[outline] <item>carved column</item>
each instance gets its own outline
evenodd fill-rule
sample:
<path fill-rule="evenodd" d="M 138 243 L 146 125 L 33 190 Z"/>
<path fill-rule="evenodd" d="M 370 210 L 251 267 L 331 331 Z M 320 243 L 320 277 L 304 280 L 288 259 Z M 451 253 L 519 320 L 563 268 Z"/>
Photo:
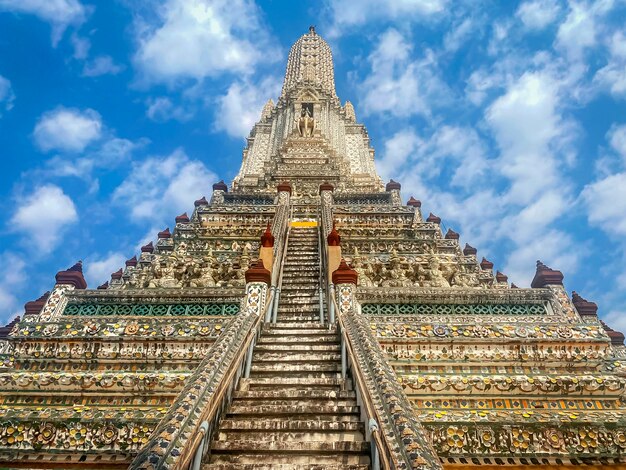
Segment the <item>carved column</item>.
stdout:
<path fill-rule="evenodd" d="M 396 206 L 400 206 L 402 205 L 400 196 L 401 184 L 391 179 L 389 183 L 387 183 L 386 187 L 386 191 L 391 193 L 392 205 Z"/>
<path fill-rule="evenodd" d="M 322 220 L 320 221 L 324 230 L 323 236 L 327 237 L 331 230 L 332 224 L 333 215 L 332 211 L 333 203 L 333 193 L 334 189 L 333 185 L 328 183 L 324 183 L 320 186 L 319 191 L 321 203 L 321 216 Z"/>
<path fill-rule="evenodd" d="M 245 272 L 246 288 L 245 307 L 248 312 L 259 316 L 264 310 L 267 299 L 268 288 L 271 283 L 271 276 L 270 271 L 265 268 L 261 259 L 259 259 Z"/>
<path fill-rule="evenodd" d="M 226 185 L 223 180 L 219 182 L 212 185 L 212 189 L 213 187 L 213 192 L 210 203 L 211 205 L 220 204 L 224 204 L 224 196 L 228 191 L 227 185 Z"/>

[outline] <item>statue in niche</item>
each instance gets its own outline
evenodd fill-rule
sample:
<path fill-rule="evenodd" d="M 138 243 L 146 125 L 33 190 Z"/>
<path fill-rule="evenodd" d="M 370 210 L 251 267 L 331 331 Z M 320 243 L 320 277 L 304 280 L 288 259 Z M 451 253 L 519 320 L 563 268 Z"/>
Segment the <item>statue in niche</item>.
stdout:
<path fill-rule="evenodd" d="M 297 122 L 297 126 L 298 130 L 300 136 L 305 137 L 312 137 L 314 132 L 315 126 L 315 121 L 312 115 L 312 105 L 303 104 L 301 114 Z"/>

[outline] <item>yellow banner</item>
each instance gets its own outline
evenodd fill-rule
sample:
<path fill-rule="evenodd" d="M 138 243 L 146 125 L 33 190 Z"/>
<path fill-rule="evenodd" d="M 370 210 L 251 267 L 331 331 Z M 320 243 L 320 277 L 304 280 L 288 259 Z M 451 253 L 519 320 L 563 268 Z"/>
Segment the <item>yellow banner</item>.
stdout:
<path fill-rule="evenodd" d="M 292 221 L 289 226 L 296 228 L 313 227 L 317 227 L 318 225 L 317 221 L 307 221 L 301 220 L 303 221 Z"/>

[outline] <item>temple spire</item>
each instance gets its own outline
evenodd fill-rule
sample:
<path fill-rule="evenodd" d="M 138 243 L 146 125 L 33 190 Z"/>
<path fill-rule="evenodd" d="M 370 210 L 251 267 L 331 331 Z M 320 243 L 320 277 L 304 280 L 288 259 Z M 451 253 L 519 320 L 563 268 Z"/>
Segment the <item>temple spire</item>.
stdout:
<path fill-rule="evenodd" d="M 311 26 L 308 33 L 303 35 L 295 42 L 290 51 L 286 71 L 285 78 L 281 94 L 281 98 L 286 98 L 290 91 L 291 91 L 299 85 L 306 83 L 321 86 L 322 90 L 334 97 L 336 97 L 334 78 L 334 69 L 331 49 L 327 42 L 317 34 L 314 26 Z"/>

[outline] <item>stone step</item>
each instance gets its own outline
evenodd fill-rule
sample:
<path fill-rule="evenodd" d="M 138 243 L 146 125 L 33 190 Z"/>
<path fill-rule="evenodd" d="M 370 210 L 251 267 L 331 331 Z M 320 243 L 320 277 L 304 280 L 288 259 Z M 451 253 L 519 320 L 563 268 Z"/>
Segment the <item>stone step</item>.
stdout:
<path fill-rule="evenodd" d="M 270 353 L 266 352 L 255 352 L 252 359 L 258 363 L 267 362 L 336 362 L 341 360 L 341 356 L 340 353 L 313 352 L 289 351 L 275 351 Z"/>
<path fill-rule="evenodd" d="M 359 408 L 355 398 L 341 399 L 313 399 L 309 398 L 297 399 L 293 399 L 269 398 L 267 399 L 259 398 L 253 399 L 239 399 L 232 401 L 234 407 L 245 408 L 256 414 L 256 409 L 268 409 L 268 407 L 275 409 L 278 407 L 285 407 L 296 410 L 297 413 L 308 413 L 316 407 L 327 407 L 333 414 L 335 409 L 343 410 L 348 409 Z"/>
<path fill-rule="evenodd" d="M 277 312 L 279 316 L 282 314 L 286 314 L 290 315 L 299 314 L 306 316 L 314 315 L 319 316 L 319 309 L 312 306 L 311 307 L 289 308 L 279 308 Z"/>
<path fill-rule="evenodd" d="M 267 324 L 263 325 L 262 331 L 271 334 L 275 334 L 275 332 L 284 332 L 287 334 L 311 334 L 315 333 L 320 334 L 336 333 L 336 327 L 334 326 L 324 325 L 320 323 L 303 322 L 301 325 L 295 322 L 281 322 L 274 324 Z"/>
<path fill-rule="evenodd" d="M 271 463 L 265 464 L 253 463 L 249 464 L 239 463 L 240 464 L 230 463 L 222 464 L 217 463 L 213 464 L 203 464 L 202 470 L 367 470 L 370 468 L 369 464 L 298 464 L 281 464 Z"/>
<path fill-rule="evenodd" d="M 302 321 L 303 323 L 314 321 L 319 321 L 319 313 L 318 311 L 313 314 L 309 315 L 287 314 L 277 314 L 277 320 L 281 322 L 298 322 Z"/>
<path fill-rule="evenodd" d="M 273 352 L 292 353 L 300 352 L 298 353 L 317 352 L 340 352 L 340 343 L 332 344 L 300 344 L 296 343 L 286 344 L 259 344 L 258 342 L 254 349 L 255 353 Z"/>
<path fill-rule="evenodd" d="M 313 328 L 309 329 L 301 328 L 285 328 L 274 327 L 266 329 L 264 328 L 263 332 L 264 336 L 266 335 L 270 335 L 274 336 L 279 335 L 288 335 L 311 336 L 332 334 L 336 334 L 336 330 L 333 326 L 331 329 L 325 328 Z"/>
<path fill-rule="evenodd" d="M 256 390 L 236 391 L 234 394 L 234 399 L 248 400 L 259 399 L 279 399 L 286 400 L 291 399 L 298 400 L 307 399 L 324 400 L 347 399 L 356 399 L 356 392 L 347 390 L 343 391 L 325 390 L 327 389 L 315 390 L 290 390 L 277 389 L 273 390 Z"/>
<path fill-rule="evenodd" d="M 324 335 L 318 334 L 316 335 L 302 336 L 298 335 L 288 336 L 272 336 L 262 335 L 257 344 L 278 344 L 282 343 L 287 344 L 292 343 L 305 344 L 328 343 L 332 343 L 339 344 L 339 338 L 337 334 L 332 334 Z"/>
<path fill-rule="evenodd" d="M 227 412 L 227 416 L 242 415 L 250 416 L 254 419 L 262 419 L 266 416 L 288 415 L 289 419 L 296 416 L 303 416 L 305 420 L 310 415 L 327 415 L 334 420 L 345 420 L 352 421 L 360 419 L 359 408 L 357 405 L 346 405 L 322 404 L 315 402 L 308 402 L 308 404 L 266 404 L 260 405 L 256 403 L 250 405 L 240 404 L 234 400 Z"/>
<path fill-rule="evenodd" d="M 328 324 L 324 324 L 319 322 L 319 317 L 311 321 L 284 321 L 280 319 L 275 323 L 264 324 L 263 329 L 283 328 L 293 328 L 316 329 L 328 329 Z"/>
<path fill-rule="evenodd" d="M 318 431 L 314 430 L 306 431 L 277 431 L 273 432 L 265 431 L 222 431 L 221 429 L 216 438 L 219 441 L 230 442 L 243 440 L 254 441 L 279 441 L 306 442 L 317 441 L 336 442 L 345 441 L 352 442 L 365 440 L 362 431 Z"/>
<path fill-rule="evenodd" d="M 294 390 L 301 390 L 316 389 L 314 390 L 329 389 L 339 391 L 344 388 L 351 389 L 351 380 L 344 380 L 339 377 L 252 377 L 250 378 L 242 378 L 240 381 L 240 390 L 274 390 L 278 387 L 284 390 L 289 389 Z"/>
<path fill-rule="evenodd" d="M 321 441 L 299 442 L 265 441 L 253 442 L 242 440 L 244 441 L 214 441 L 211 447 L 210 463 L 270 463 L 274 464 L 289 463 L 310 464 L 343 463 L 354 464 L 369 463 L 369 457 L 365 454 L 369 449 L 369 444 L 365 442 L 353 442 L 347 441 L 331 442 Z"/>
<path fill-rule="evenodd" d="M 282 374 L 291 373 L 316 372 L 337 372 L 341 371 L 341 365 L 336 363 L 315 363 L 315 364 L 304 362 L 294 364 L 289 362 L 269 362 L 271 363 L 263 362 L 258 363 L 253 362 L 251 366 L 251 373 L 264 372 L 277 372 Z"/>

